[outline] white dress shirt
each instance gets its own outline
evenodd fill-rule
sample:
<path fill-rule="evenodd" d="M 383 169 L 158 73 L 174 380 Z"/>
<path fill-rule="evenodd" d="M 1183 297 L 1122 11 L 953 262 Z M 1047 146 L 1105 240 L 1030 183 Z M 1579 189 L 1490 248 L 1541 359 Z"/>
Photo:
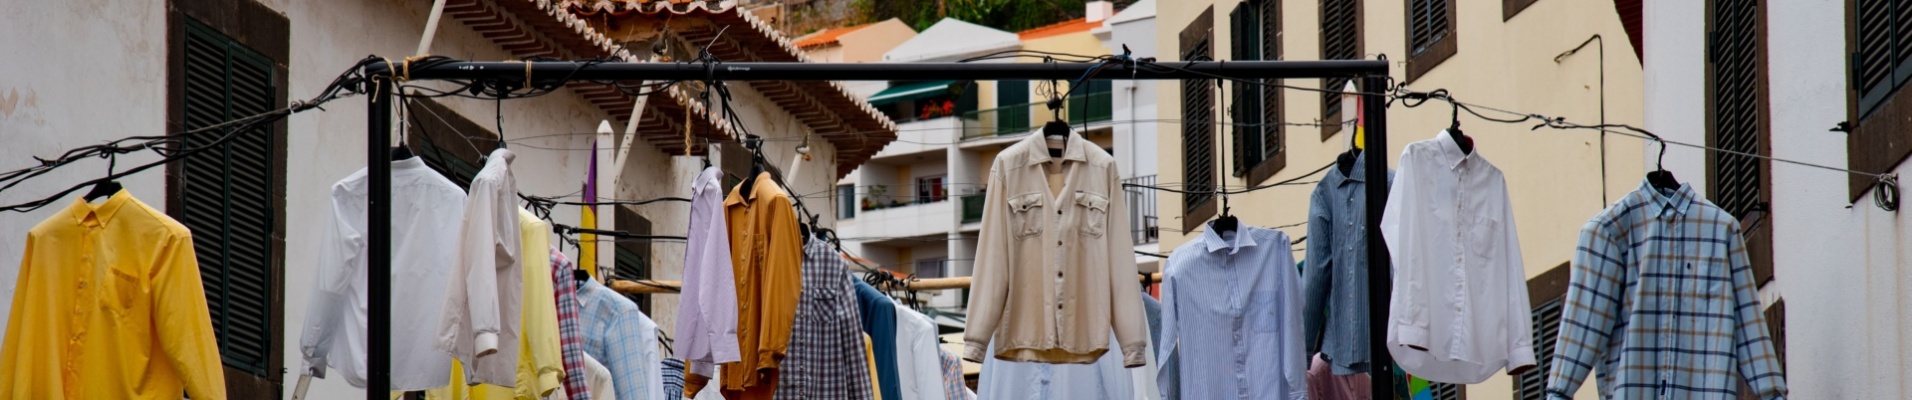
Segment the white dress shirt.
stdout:
<path fill-rule="evenodd" d="M 451 357 L 431 348 L 437 333 L 428 325 L 410 321 L 438 321 L 452 272 L 453 253 L 464 208 L 465 192 L 425 165 L 419 157 L 391 162 L 391 205 L 390 266 L 394 282 L 401 282 L 407 289 L 391 291 L 391 389 L 401 391 L 422 390 L 443 386 L 449 381 Z M 367 247 L 369 177 L 363 168 L 333 185 L 331 194 L 332 208 L 318 257 L 316 286 L 300 336 L 303 367 L 300 372 L 324 379 L 328 367 L 341 371 L 349 384 L 363 389 L 367 375 Z"/>
<path fill-rule="evenodd" d="M 677 324 L 674 338 L 683 358 L 690 363 L 689 374 L 715 377 L 713 365 L 741 361 L 737 330 L 737 294 L 727 225 L 724 219 L 724 192 L 719 168 L 711 167 L 701 172 L 693 182 L 689 223 Z"/>
<path fill-rule="evenodd" d="M 515 387 L 517 362 L 519 355 L 519 329 L 522 294 L 521 237 L 515 180 L 508 166 L 516 156 L 508 150 L 500 148 L 491 153 L 484 166 L 471 181 L 464 211 L 464 222 L 457 241 L 454 269 L 435 347 L 459 360 L 464 367 L 467 384 L 490 384 L 505 387 Z"/>
<path fill-rule="evenodd" d="M 608 368 L 597 360 L 587 355 L 583 355 L 587 377 L 587 387 L 593 399 L 616 399 L 616 390 L 613 377 Z M 663 398 L 659 396 L 653 398 Z"/>
<path fill-rule="evenodd" d="M 1394 263 L 1394 279 L 1386 341 L 1391 354 L 1404 371 L 1431 381 L 1469 384 L 1482 382 L 1499 369 L 1514 370 L 1535 364 L 1531 331 L 1531 314 L 1521 254 L 1503 173 L 1476 152 L 1464 153 L 1445 131 L 1431 139 L 1409 144 L 1403 152 L 1380 226 Z"/>
<path fill-rule="evenodd" d="M 1302 288 L 1287 234 L 1276 230 L 1242 225 L 1234 232 L 1222 234 L 1207 228 L 1198 239 L 1176 248 L 1168 261 L 1162 287 L 1161 342 L 1158 359 L 1175 359 L 1180 369 L 1176 374 L 1162 374 L 1158 382 L 1166 398 L 1199 399 L 1305 399 L 1305 374 L 1308 362 L 1302 337 Z"/>
<path fill-rule="evenodd" d="M 1114 351 L 1106 351 L 1091 364 L 1058 364 L 1010 361 L 995 357 L 985 357 L 979 379 L 976 399 L 991 400 L 1007 399 L 1016 400 L 1130 399 L 1140 399 L 1134 392 L 1132 369 L 1125 368 L 1123 356 Z M 993 355 L 996 343 L 991 343 L 987 349 Z M 1113 342 L 1114 334 L 1112 328 L 1108 334 Z M 1144 364 L 1148 357 L 1144 354 Z"/>
<path fill-rule="evenodd" d="M 897 362 L 902 400 L 944 400 L 947 395 L 944 391 L 938 342 L 935 324 L 927 316 L 893 301 L 896 311 L 896 336 Z"/>

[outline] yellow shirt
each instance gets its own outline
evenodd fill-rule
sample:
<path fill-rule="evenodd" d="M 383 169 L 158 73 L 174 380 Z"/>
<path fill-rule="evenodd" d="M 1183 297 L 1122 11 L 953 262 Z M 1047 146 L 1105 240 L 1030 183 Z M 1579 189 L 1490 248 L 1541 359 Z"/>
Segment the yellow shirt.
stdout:
<path fill-rule="evenodd" d="M 866 332 L 863 337 L 866 353 L 866 362 L 868 364 L 871 382 L 871 388 L 874 400 L 883 400 L 880 388 L 881 386 L 878 371 L 874 361 L 873 346 L 873 342 L 870 336 Z"/>
<path fill-rule="evenodd" d="M 178 399 L 183 392 L 195 399 L 226 399 L 223 370 L 190 233 L 183 225 L 120 191 L 97 206 L 80 201 L 29 230 L 0 361 L 0 397 L 15 399 Z"/>
<path fill-rule="evenodd" d="M 427 391 L 427 400 L 467 400 L 540 399 L 552 393 L 562 385 L 562 357 L 551 268 L 549 238 L 553 231 L 550 225 L 521 208 L 519 216 L 522 244 L 523 296 L 521 312 L 520 344 L 515 389 L 485 384 L 474 386 L 464 385 L 463 367 L 455 359 L 449 386 Z"/>

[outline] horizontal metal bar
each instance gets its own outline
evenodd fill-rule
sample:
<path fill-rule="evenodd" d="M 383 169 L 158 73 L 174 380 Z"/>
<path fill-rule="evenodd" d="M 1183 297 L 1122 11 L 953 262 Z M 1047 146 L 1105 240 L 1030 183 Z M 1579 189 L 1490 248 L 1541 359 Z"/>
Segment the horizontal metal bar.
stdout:
<path fill-rule="evenodd" d="M 739 81 L 778 80 L 886 81 L 891 80 L 1073 80 L 1098 67 L 1099 63 L 806 63 L 784 62 L 731 62 L 711 64 L 681 62 L 657 63 L 558 61 L 448 61 L 431 65 L 395 66 L 377 63 L 367 66 L 365 74 L 376 76 L 396 76 L 391 69 L 398 68 L 397 74 L 412 80 L 470 80 L 511 79 L 521 82 L 529 75 L 534 80 L 715 80 Z M 1345 77 L 1386 74 L 1386 60 L 1322 60 L 1317 61 L 1248 61 L 1156 62 L 1161 66 L 1176 68 L 1133 68 L 1127 64 L 1113 64 L 1095 72 L 1093 79 L 1126 80 L 1164 80 L 1209 78 L 1213 75 L 1241 78 L 1271 79 Z"/>

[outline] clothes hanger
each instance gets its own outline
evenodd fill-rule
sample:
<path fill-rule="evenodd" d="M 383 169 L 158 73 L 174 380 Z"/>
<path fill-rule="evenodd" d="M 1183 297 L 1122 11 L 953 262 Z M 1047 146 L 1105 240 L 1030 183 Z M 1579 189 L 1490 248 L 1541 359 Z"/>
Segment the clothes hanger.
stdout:
<path fill-rule="evenodd" d="M 1659 189 L 1672 191 L 1673 190 L 1678 190 L 1682 185 L 1673 175 L 1672 173 L 1664 169 L 1663 163 L 1667 145 L 1665 141 L 1657 135 L 1643 131 L 1639 131 L 1646 134 L 1661 145 L 1661 148 L 1656 161 L 1656 170 L 1651 172 L 1647 173 L 1646 178 L 1650 186 Z"/>
<path fill-rule="evenodd" d="M 388 161 L 399 161 L 414 158 L 415 154 L 410 150 L 406 135 L 410 121 L 406 112 L 407 107 L 400 106 L 398 111 L 400 122 L 399 126 L 398 143 L 392 148 Z"/>
<path fill-rule="evenodd" d="M 1448 93 L 1447 89 L 1438 89 L 1430 93 L 1431 96 L 1435 96 L 1449 102 L 1452 107 L 1452 122 L 1447 132 L 1453 139 L 1464 154 L 1472 154 L 1474 151 L 1474 143 L 1473 139 L 1464 134 L 1460 126 L 1460 122 L 1458 118 L 1459 105 Z"/>
<path fill-rule="evenodd" d="M 115 180 L 105 180 L 94 185 L 83 197 L 86 202 L 93 202 L 100 198 L 109 197 L 121 191 L 124 187 Z M 109 178 L 113 176 L 118 152 L 116 150 L 106 153 L 109 163 L 107 177 Z"/>
<path fill-rule="evenodd" d="M 1217 190 L 1216 193 L 1220 194 L 1222 206 L 1220 216 L 1210 224 L 1210 228 L 1216 230 L 1217 235 L 1235 232 L 1238 230 L 1239 224 L 1238 218 L 1231 214 L 1228 198 L 1228 194 L 1226 190 Z"/>
<path fill-rule="evenodd" d="M 1061 157 L 1065 152 L 1071 129 L 1061 113 L 1063 105 L 1063 100 L 1057 97 L 1051 97 L 1045 104 L 1055 118 L 1043 126 L 1043 135 L 1051 158 Z M 1055 86 L 1055 81 L 1051 80 L 1051 88 Z"/>

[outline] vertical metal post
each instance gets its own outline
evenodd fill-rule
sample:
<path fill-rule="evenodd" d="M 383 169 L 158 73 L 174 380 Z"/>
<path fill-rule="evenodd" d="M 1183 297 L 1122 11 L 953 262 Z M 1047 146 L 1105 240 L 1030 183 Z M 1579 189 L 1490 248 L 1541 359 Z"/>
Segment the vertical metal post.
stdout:
<path fill-rule="evenodd" d="M 1389 191 L 1386 99 L 1383 95 L 1387 89 L 1387 74 L 1362 76 L 1359 88 L 1362 92 L 1363 123 L 1366 202 L 1365 211 L 1369 276 L 1369 308 L 1371 351 L 1370 377 L 1372 387 L 1371 398 L 1375 400 L 1393 400 L 1395 392 L 1392 359 L 1386 345 L 1387 324 L 1391 291 L 1391 259 L 1379 226 Z"/>
<path fill-rule="evenodd" d="M 391 170 L 389 141 L 391 118 L 391 101 L 395 94 L 392 82 L 381 77 L 373 76 L 368 101 L 367 163 L 369 183 L 367 252 L 368 262 L 368 333 L 369 337 L 367 391 L 367 400 L 390 400 L 391 323 L 390 318 L 391 299 L 390 272 L 390 186 Z"/>

